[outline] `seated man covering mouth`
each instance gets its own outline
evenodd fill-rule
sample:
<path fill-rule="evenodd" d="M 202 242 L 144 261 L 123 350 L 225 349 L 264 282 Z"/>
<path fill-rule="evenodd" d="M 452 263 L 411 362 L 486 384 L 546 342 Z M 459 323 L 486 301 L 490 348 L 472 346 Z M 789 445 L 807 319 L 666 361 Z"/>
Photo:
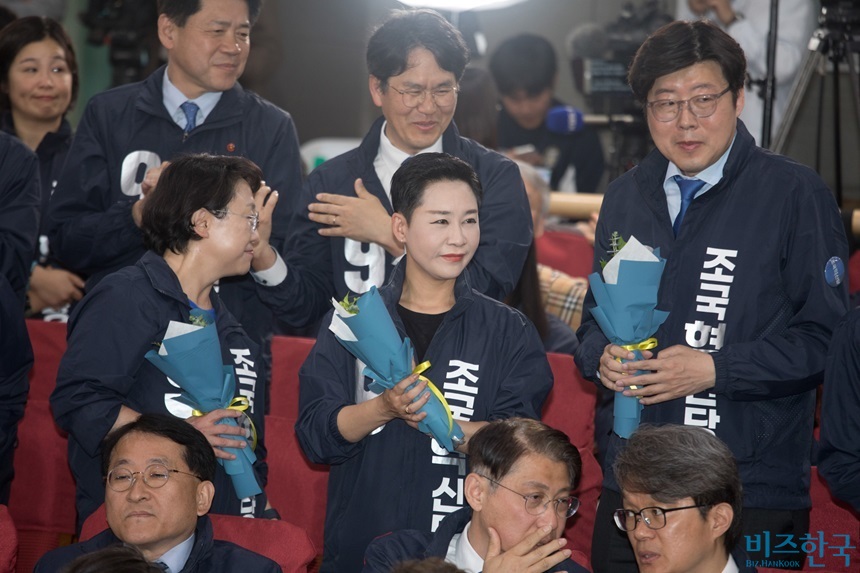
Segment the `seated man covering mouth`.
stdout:
<path fill-rule="evenodd" d="M 732 557 L 732 551 L 741 534 L 742 489 L 736 463 L 728 447 L 711 433 L 704 429 L 678 425 L 646 426 L 639 427 L 615 461 L 614 472 L 622 491 L 623 508 L 616 510 L 613 516 L 617 527 L 627 533 L 640 573 L 732 573 L 756 571 Z"/>
<path fill-rule="evenodd" d="M 379 537 L 370 544 L 365 556 L 364 573 L 388 573 L 395 564 L 405 560 L 441 557 L 468 573 L 496 573 L 506 571 L 532 571 L 585 573 L 586 569 L 570 560 L 571 551 L 563 548 L 567 541 L 561 537 L 566 521 L 578 510 L 579 500 L 570 494 L 581 474 L 581 457 L 564 433 L 535 420 L 522 418 L 492 421 L 475 433 L 469 444 L 470 472 L 465 479 L 464 492 L 469 506 L 449 515 L 433 534 L 414 530 L 403 530 Z"/>

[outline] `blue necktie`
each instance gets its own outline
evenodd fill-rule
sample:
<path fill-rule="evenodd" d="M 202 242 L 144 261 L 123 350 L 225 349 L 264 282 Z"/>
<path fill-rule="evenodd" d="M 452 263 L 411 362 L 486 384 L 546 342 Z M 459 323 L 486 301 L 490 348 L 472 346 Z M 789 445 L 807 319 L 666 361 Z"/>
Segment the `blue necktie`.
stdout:
<path fill-rule="evenodd" d="M 187 101 L 179 105 L 186 117 L 187 122 L 184 131 L 186 135 L 196 127 L 197 114 L 199 110 L 199 106 L 193 102 Z"/>
<path fill-rule="evenodd" d="M 673 227 L 674 235 L 677 237 L 683 219 L 688 208 L 696 194 L 705 185 L 705 181 L 698 179 L 686 179 L 679 175 L 673 176 L 679 186 L 681 195 L 681 203 L 680 210 L 674 222 Z"/>

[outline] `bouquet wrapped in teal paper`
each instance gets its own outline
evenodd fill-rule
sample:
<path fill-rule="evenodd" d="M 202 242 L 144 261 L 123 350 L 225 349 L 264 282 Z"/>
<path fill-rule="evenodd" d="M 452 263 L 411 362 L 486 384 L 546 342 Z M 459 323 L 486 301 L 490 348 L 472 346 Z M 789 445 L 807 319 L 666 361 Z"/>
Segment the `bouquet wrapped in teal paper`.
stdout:
<path fill-rule="evenodd" d="M 394 386 L 412 373 L 419 373 L 430 367 L 429 362 L 425 362 L 413 369 L 413 347 L 409 338 L 401 339 L 375 286 L 369 291 L 353 302 L 346 298 L 341 302 L 331 299 L 335 310 L 329 330 L 333 332 L 339 343 L 366 365 L 363 374 L 374 380 L 368 386 L 369 390 L 378 394 Z M 453 419 L 450 408 L 442 394 L 434 384 L 425 378 L 432 397 L 417 411 L 428 413 L 419 424 L 419 430 L 430 435 L 449 452 L 455 452 L 456 443 L 465 437 L 461 428 Z"/>
<path fill-rule="evenodd" d="M 596 304 L 591 312 L 604 334 L 612 343 L 626 348 L 635 354 L 635 360 L 642 360 L 641 351 L 656 347 L 657 341 L 651 337 L 668 316 L 668 312 L 656 309 L 660 282 L 666 260 L 659 256 L 659 248 L 653 251 L 631 236 L 627 242 L 615 252 L 611 260 L 603 267 L 603 277 L 598 273 L 592 273 L 589 277 L 589 282 Z M 614 399 L 614 414 L 613 431 L 622 438 L 628 438 L 639 425 L 642 406 L 637 398 L 616 392 Z M 614 242 L 620 241 L 617 235 L 613 235 Z"/>
<path fill-rule="evenodd" d="M 204 413 L 223 408 L 242 410 L 247 409 L 247 398 L 235 398 L 235 377 L 233 367 L 222 363 L 221 349 L 215 324 L 203 327 L 171 320 L 158 352 L 151 350 L 144 356 L 181 388 L 182 394 L 174 399 L 191 407 L 198 412 Z M 217 459 L 231 478 L 237 497 L 242 499 L 262 493 L 252 466 L 256 460 L 253 449 L 256 444 L 256 436 L 252 426 L 252 435 L 246 448 L 222 448 L 237 457 L 233 460 Z M 223 418 L 217 423 L 236 426 L 236 418 Z M 241 440 L 237 435 L 223 435 L 226 439 Z"/>

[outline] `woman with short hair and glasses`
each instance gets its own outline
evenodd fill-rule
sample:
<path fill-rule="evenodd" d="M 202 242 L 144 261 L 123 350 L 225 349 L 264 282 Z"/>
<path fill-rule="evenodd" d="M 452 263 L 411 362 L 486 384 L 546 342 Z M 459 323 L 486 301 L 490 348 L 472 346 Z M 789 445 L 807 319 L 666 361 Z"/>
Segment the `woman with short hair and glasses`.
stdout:
<path fill-rule="evenodd" d="M 229 459 L 236 457 L 221 448 L 238 443 L 231 435 L 245 438 L 246 428 L 217 425 L 224 418 L 243 418 L 242 411 L 222 409 L 194 416 L 191 408 L 175 400 L 181 390 L 143 356 L 159 346 L 171 321 L 201 325 L 215 324 L 220 342 L 222 363 L 235 367 L 235 396 L 246 396 L 250 405 L 245 412 L 253 422 L 258 436 L 254 469 L 262 490 L 266 482 L 264 427 L 265 394 L 256 381 L 265 379 L 258 345 L 249 338 L 218 296 L 217 283 L 248 272 L 255 248 L 260 243 L 258 206 L 269 190 L 261 181 L 261 170 L 246 158 L 199 154 L 180 158 L 164 169 L 156 188 L 147 195 L 140 228 L 149 251 L 135 264 L 106 277 L 81 302 L 71 314 L 67 351 L 60 365 L 57 386 L 50 400 L 57 423 L 69 433 L 70 464 L 77 481 L 77 506 L 80 523 L 102 503 L 104 492 L 98 458 L 101 441 L 109 432 L 137 418 L 142 413 L 164 413 L 185 419 L 206 435 L 218 458 Z M 215 477 L 214 513 L 262 517 L 267 507 L 266 493 L 242 500 L 238 498 L 226 472 L 220 465 Z M 243 439 L 238 447 L 247 447 Z"/>

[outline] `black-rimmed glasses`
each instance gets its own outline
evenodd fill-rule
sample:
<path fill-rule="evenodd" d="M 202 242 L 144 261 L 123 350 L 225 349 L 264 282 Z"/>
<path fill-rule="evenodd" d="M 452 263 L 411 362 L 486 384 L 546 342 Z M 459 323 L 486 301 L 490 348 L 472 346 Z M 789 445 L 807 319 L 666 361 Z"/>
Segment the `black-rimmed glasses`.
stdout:
<path fill-rule="evenodd" d="M 523 498 L 525 502 L 525 510 L 531 515 L 537 516 L 543 514 L 550 504 L 554 504 L 554 510 L 558 516 L 566 519 L 572 517 L 579 508 L 580 502 L 576 497 L 570 496 L 554 499 L 550 499 L 544 494 L 522 494 L 488 477 L 481 474 L 475 474 L 486 479 L 494 484 L 515 494 Z"/>
<path fill-rule="evenodd" d="M 234 212 L 227 209 L 221 209 L 223 210 L 211 211 L 211 212 L 220 218 L 221 217 L 226 217 L 229 213 L 247 219 L 250 229 L 252 232 L 257 230 L 259 223 L 259 213 L 255 212 L 250 215 L 246 215 L 239 213 Z"/>
<path fill-rule="evenodd" d="M 389 84 L 389 87 L 399 94 L 400 94 L 404 105 L 409 108 L 415 108 L 422 104 L 426 99 L 426 94 L 429 93 L 433 102 L 437 107 L 446 108 L 453 106 L 456 102 L 456 98 L 459 88 L 455 86 L 449 86 L 432 89 L 414 89 L 400 90 Z"/>
<path fill-rule="evenodd" d="M 640 520 L 649 528 L 653 530 L 661 529 L 666 526 L 666 513 L 695 508 L 708 507 L 705 505 L 692 505 L 674 508 L 648 507 L 639 511 L 635 511 L 628 509 L 618 509 L 613 512 L 613 516 L 616 526 L 622 531 L 630 531 L 634 530 Z"/>
<path fill-rule="evenodd" d="M 142 471 L 133 472 L 126 468 L 115 468 L 110 471 L 105 479 L 107 484 L 113 491 L 120 492 L 128 491 L 133 485 L 138 475 L 141 475 L 145 484 L 151 488 L 162 488 L 168 481 L 171 473 L 178 473 L 188 475 L 203 481 L 203 478 L 191 473 L 175 469 L 171 469 L 161 464 L 151 464 Z"/>
<path fill-rule="evenodd" d="M 669 122 L 676 119 L 685 105 L 697 118 L 705 118 L 714 114 L 716 110 L 718 99 L 730 91 L 730 87 L 728 87 L 720 93 L 714 94 L 704 94 L 695 96 L 685 100 L 662 99 L 649 102 L 646 105 L 650 110 L 656 120 L 662 122 Z"/>

